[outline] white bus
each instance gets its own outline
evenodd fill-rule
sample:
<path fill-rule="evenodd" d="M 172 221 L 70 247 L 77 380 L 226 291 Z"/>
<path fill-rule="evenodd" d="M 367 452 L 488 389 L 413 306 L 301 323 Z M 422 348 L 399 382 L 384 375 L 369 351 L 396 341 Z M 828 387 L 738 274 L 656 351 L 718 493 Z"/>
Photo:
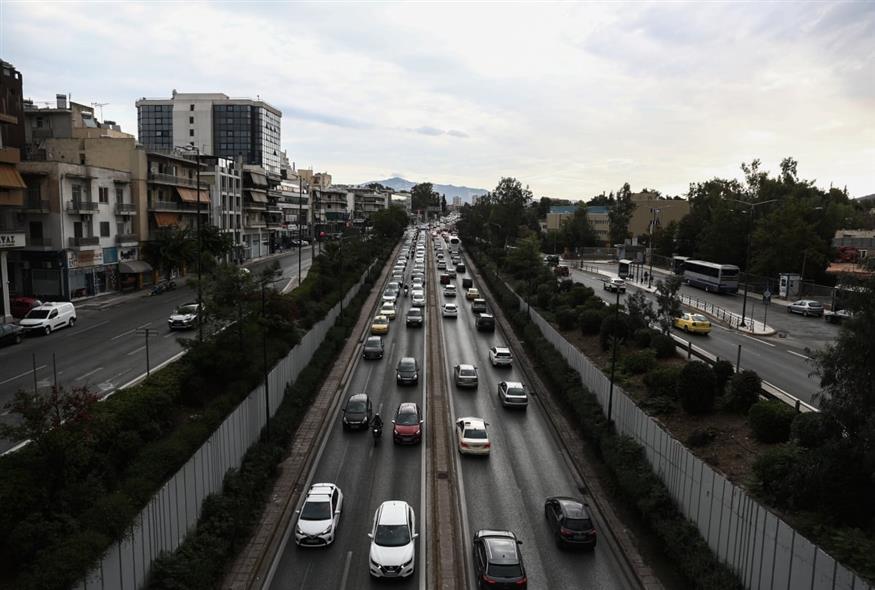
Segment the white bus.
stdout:
<path fill-rule="evenodd" d="M 683 274 L 684 280 L 687 284 L 703 289 L 708 292 L 727 293 L 737 293 L 738 289 L 739 267 L 734 265 L 720 264 L 698 260 L 685 260 Z"/>
<path fill-rule="evenodd" d="M 676 255 L 672 256 L 671 269 L 674 274 L 679 275 L 683 275 L 684 271 L 684 267 L 685 263 L 689 260 L 689 257 Z"/>
<path fill-rule="evenodd" d="M 448 251 L 452 254 L 459 254 L 461 247 L 461 242 L 458 236 L 453 235 L 449 237 L 447 241 L 448 247 Z"/>

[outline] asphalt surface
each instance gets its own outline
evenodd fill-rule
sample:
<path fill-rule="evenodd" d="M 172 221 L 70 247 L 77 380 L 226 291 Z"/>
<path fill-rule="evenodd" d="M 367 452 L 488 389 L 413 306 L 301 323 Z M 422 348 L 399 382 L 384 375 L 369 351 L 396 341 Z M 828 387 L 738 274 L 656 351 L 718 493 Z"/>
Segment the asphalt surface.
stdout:
<path fill-rule="evenodd" d="M 788 313 L 785 306 L 774 303 L 768 309 L 768 325 L 776 329 L 778 334 L 766 337 L 746 335 L 713 322 L 711 335 L 691 335 L 687 337 L 694 345 L 735 364 L 741 347 L 740 368 L 756 371 L 764 380 L 782 389 L 791 395 L 816 406 L 815 394 L 819 391 L 819 380 L 811 374 L 814 369 L 808 349 L 816 350 L 834 341 L 838 333 L 838 327 L 819 318 L 807 317 Z M 684 285 L 681 289 L 681 293 L 704 300 L 740 314 L 742 305 L 741 296 L 712 294 Z M 616 294 L 605 290 L 600 279 L 591 273 L 572 270 L 573 280 L 591 287 L 605 300 L 612 303 L 616 301 Z M 755 319 L 762 320 L 763 307 L 761 302 L 753 306 L 749 294 L 748 315 L 753 310 Z M 635 283 L 628 282 L 627 292 L 631 294 L 635 288 Z M 601 265 L 605 269 L 615 273 L 614 265 Z M 685 335 L 680 330 L 674 330 L 678 335 Z M 621 302 L 625 301 L 625 295 L 620 295 Z M 649 298 L 655 302 L 655 298 L 648 293 Z"/>
<path fill-rule="evenodd" d="M 86 387 L 102 396 L 110 394 L 146 373 L 146 337 L 136 332 L 139 327 L 156 331 L 149 338 L 149 363 L 152 369 L 182 352 L 181 339 L 197 337 L 197 330 L 171 331 L 167 325 L 167 318 L 179 305 L 196 300 L 196 293 L 187 286 L 181 286 L 157 296 L 150 296 L 145 292 L 138 295 L 100 298 L 77 305 L 77 322 L 73 328 L 64 328 L 49 335 L 28 335 L 21 344 L 0 347 L 0 407 L 10 402 L 19 389 L 33 390 L 35 361 L 37 386 L 41 392 L 54 384 L 56 374 L 58 384 L 67 388 Z M 284 277 L 289 281 L 297 278 L 297 251 L 279 258 Z M 4 406 L 0 420 L 10 424 L 14 418 Z M 16 441 L 0 441 L 0 453 L 14 446 Z M 309 269 L 311 260 L 305 251 L 302 261 L 303 271 Z M 266 264 L 261 262 L 254 264 L 252 268 Z"/>

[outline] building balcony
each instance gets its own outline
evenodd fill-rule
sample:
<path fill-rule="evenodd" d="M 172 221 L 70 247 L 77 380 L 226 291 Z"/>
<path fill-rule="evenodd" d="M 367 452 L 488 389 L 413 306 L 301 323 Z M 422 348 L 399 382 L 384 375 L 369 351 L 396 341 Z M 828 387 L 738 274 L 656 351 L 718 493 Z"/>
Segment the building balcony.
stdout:
<path fill-rule="evenodd" d="M 243 210 L 261 211 L 265 211 L 267 207 L 266 203 L 254 202 L 248 202 L 244 201 L 243 206 Z"/>
<path fill-rule="evenodd" d="M 116 243 L 121 244 L 135 244 L 138 242 L 138 238 L 136 234 L 130 233 L 120 233 L 116 235 Z"/>
<path fill-rule="evenodd" d="M 66 211 L 71 214 L 90 215 L 98 211 L 99 204 L 97 202 L 85 200 L 81 200 L 73 199 L 75 200 L 68 201 L 66 205 Z"/>
<path fill-rule="evenodd" d="M 244 220 L 244 229 L 254 229 L 265 228 L 267 225 L 264 219 L 253 218 Z"/>
<path fill-rule="evenodd" d="M 24 203 L 24 213 L 42 214 L 46 214 L 50 212 L 50 201 L 41 199 L 26 199 Z"/>
<path fill-rule="evenodd" d="M 0 147 L 0 163 L 15 164 L 19 163 L 21 159 L 20 156 L 20 151 L 18 148 L 6 147 Z"/>
<path fill-rule="evenodd" d="M 32 249 L 45 250 L 50 250 L 54 249 L 54 242 L 52 238 L 47 236 L 42 237 L 31 237 L 27 238 L 27 247 Z"/>
<path fill-rule="evenodd" d="M 117 203 L 115 209 L 115 214 L 119 216 L 128 216 L 136 214 L 136 205 L 132 203 Z"/>
<path fill-rule="evenodd" d="M 177 212 L 187 214 L 197 214 L 198 208 L 196 204 L 191 204 L 172 201 L 154 201 L 148 206 L 148 210 L 152 212 L 167 211 Z M 203 205 L 201 209 L 201 215 L 209 215 L 209 206 Z"/>
<path fill-rule="evenodd" d="M 69 247 L 73 248 L 77 248 L 94 246 L 98 246 L 100 242 L 100 238 L 97 236 L 88 236 L 86 237 L 71 237 L 68 239 Z"/>
<path fill-rule="evenodd" d="M 188 187 L 197 189 L 197 179 L 172 175 L 163 173 L 149 172 L 148 177 L 149 181 L 154 183 L 167 185 Z M 209 190 L 208 185 L 201 181 L 201 190 Z"/>

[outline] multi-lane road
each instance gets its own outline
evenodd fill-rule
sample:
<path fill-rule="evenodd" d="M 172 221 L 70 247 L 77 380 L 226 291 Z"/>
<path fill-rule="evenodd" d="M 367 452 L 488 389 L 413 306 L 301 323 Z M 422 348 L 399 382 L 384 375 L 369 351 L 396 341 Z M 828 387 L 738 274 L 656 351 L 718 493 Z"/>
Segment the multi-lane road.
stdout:
<path fill-rule="evenodd" d="M 384 439 L 375 446 L 368 432 L 344 432 L 338 411 L 308 481 L 335 483 L 341 487 L 345 498 L 339 533 L 332 547 L 299 549 L 291 539 L 279 559 L 271 588 L 348 590 L 378 586 L 368 572 L 369 532 L 376 508 L 385 500 L 405 500 L 415 509 L 419 528 L 416 571 L 401 587 L 425 588 L 424 556 L 432 532 L 424 528 L 428 509 L 423 489 L 426 455 L 423 444 L 411 447 L 392 444 L 390 420 L 400 401 L 414 401 L 424 408 L 426 430 L 430 427 L 425 361 L 428 346 L 441 346 L 449 391 L 451 418 L 473 416 L 487 419 L 491 448 L 489 457 L 460 456 L 453 450 L 458 476 L 468 587 L 474 587 L 470 541 L 475 531 L 486 528 L 512 530 L 520 537 L 530 588 L 626 588 L 635 587 L 606 530 L 601 530 L 600 542 L 593 552 L 558 550 L 544 519 L 544 499 L 551 495 L 569 495 L 582 498 L 585 485 L 567 460 L 535 393 L 526 411 L 504 409 L 498 401 L 497 386 L 501 380 L 527 380 L 519 368 L 493 368 L 489 362 L 488 348 L 508 341 L 499 326 L 494 333 L 476 332 L 469 302 L 463 296 L 460 276 L 455 280 L 461 294 L 454 300 L 459 306 L 459 318 L 441 318 L 435 326 L 427 320 L 424 328 L 405 328 L 404 319 L 411 300 L 402 296 L 386 342 L 386 354 L 383 360 L 358 360 L 344 396 L 367 391 L 386 422 Z M 420 383 L 414 387 L 396 385 L 394 368 L 400 356 L 414 356 L 421 363 Z M 477 389 L 456 389 L 451 368 L 460 362 L 478 366 L 480 383 Z M 430 302 L 441 304 L 444 299 L 435 271 L 429 272 L 426 288 Z M 430 238 L 425 257 L 434 257 Z M 597 526 L 604 526 L 601 517 L 595 513 Z M 455 445 L 455 435 L 451 432 L 448 439 Z"/>

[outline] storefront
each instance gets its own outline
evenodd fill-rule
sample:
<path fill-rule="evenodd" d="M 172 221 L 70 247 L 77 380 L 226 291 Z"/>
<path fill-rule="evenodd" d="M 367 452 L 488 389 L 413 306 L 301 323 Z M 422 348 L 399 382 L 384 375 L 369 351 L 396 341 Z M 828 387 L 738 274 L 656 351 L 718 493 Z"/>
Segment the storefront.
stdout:
<path fill-rule="evenodd" d="M 119 248 L 118 253 L 119 261 L 118 265 L 119 277 L 119 289 L 123 292 L 130 292 L 151 286 L 154 282 L 154 270 L 148 262 L 138 259 L 139 255 L 139 247 L 128 247 L 126 248 Z"/>
<path fill-rule="evenodd" d="M 97 295 L 108 292 L 117 291 L 119 287 L 117 263 L 105 264 L 103 248 L 95 250 L 67 251 L 67 280 L 70 300 Z"/>

